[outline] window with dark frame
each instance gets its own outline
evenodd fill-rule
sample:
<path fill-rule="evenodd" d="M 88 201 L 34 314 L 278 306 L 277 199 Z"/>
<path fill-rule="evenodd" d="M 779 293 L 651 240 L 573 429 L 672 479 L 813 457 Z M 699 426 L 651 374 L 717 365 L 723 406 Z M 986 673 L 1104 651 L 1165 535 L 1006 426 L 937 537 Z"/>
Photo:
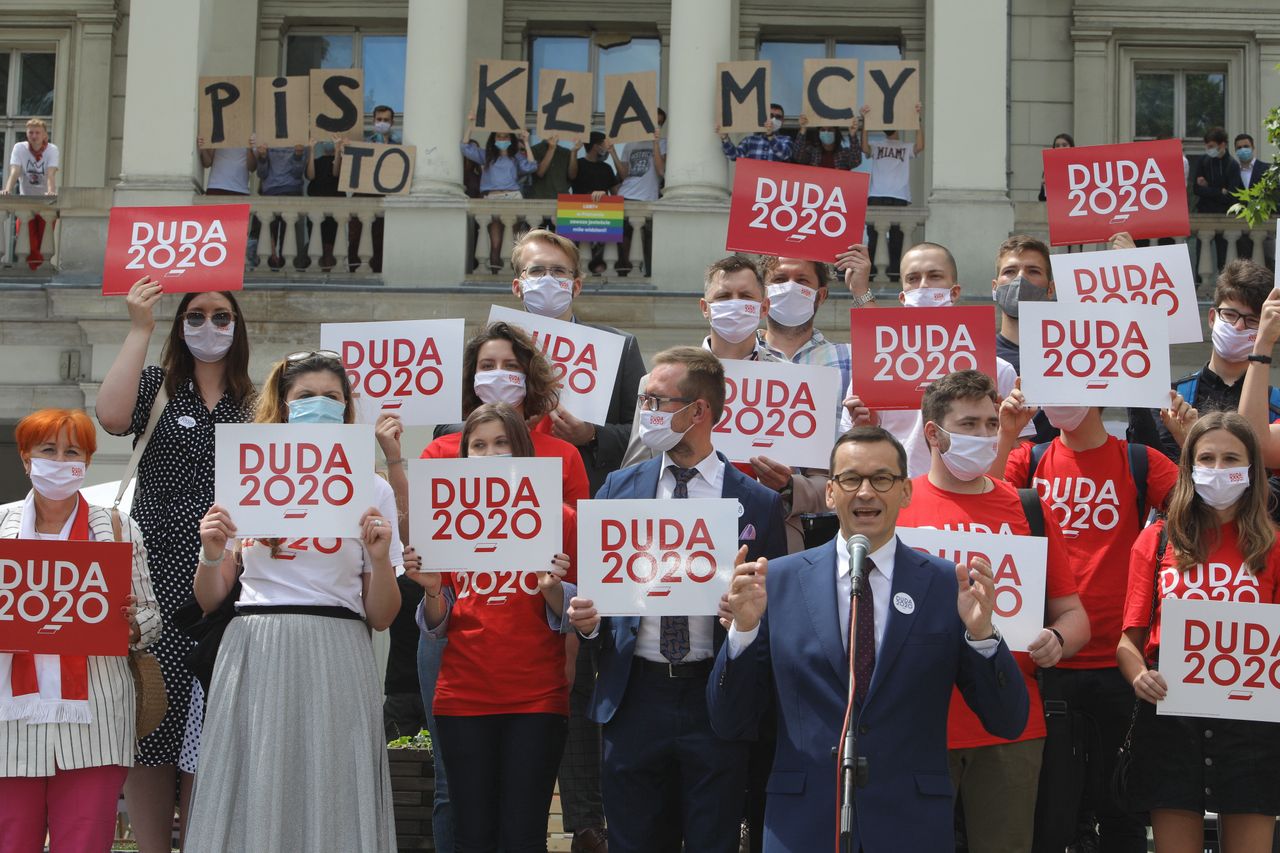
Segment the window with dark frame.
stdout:
<path fill-rule="evenodd" d="M 1210 128 L 1226 125 L 1226 72 L 1220 69 L 1146 68 L 1134 71 L 1134 140 L 1169 138 L 1199 141 Z"/>

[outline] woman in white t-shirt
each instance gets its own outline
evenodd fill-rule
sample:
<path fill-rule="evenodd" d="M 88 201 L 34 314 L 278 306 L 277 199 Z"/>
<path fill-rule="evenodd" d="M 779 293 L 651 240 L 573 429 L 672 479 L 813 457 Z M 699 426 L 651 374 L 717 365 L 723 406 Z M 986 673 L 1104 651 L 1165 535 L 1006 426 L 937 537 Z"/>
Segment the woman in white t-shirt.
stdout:
<path fill-rule="evenodd" d="M 396 845 L 381 709 L 382 689 L 375 667 L 369 628 L 385 630 L 401 607 L 395 567 L 402 562 L 392 488 L 371 470 L 377 506 L 361 510 L 359 538 L 239 539 L 228 511 L 215 503 L 201 522 L 202 551 L 195 578 L 195 594 L 202 607 L 212 610 L 230 592 L 238 573 L 242 585 L 233 619 L 220 646 L 208 700 L 202 748 L 185 848 L 190 853 L 238 850 L 284 853 L 300 850 L 387 851 Z M 353 423 L 355 410 L 347 374 L 336 352 L 296 352 L 274 366 L 260 391 L 256 423 Z"/>

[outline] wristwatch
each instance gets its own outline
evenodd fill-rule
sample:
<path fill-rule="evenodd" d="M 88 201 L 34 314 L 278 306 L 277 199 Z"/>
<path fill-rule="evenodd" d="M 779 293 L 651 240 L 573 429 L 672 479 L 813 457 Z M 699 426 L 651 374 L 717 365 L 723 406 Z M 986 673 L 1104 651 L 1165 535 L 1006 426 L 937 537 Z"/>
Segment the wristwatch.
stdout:
<path fill-rule="evenodd" d="M 852 298 L 853 307 L 858 308 L 866 305 L 875 301 L 875 295 L 869 288 L 864 295 L 859 296 L 855 294 Z"/>
<path fill-rule="evenodd" d="M 965 639 L 969 642 L 985 642 L 989 640 L 994 640 L 998 642 L 1003 639 L 998 627 L 992 625 L 992 633 L 989 637 L 983 638 L 974 638 L 966 628 L 965 635 Z"/>

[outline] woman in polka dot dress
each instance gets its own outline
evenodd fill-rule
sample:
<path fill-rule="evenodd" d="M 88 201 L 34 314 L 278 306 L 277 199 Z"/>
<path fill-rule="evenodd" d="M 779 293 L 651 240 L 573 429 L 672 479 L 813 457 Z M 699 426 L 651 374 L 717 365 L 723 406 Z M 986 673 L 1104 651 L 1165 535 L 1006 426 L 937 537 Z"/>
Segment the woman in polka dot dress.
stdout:
<path fill-rule="evenodd" d="M 228 292 L 186 293 L 180 302 L 162 351 L 159 365 L 144 366 L 155 322 L 153 309 L 162 296 L 160 284 L 145 277 L 133 285 L 126 300 L 131 322 L 129 334 L 102 384 L 95 410 L 103 429 L 113 434 L 138 436 L 145 430 L 154 400 L 163 384 L 169 397 L 141 460 L 131 514 L 143 531 L 148 552 L 150 572 L 164 622 L 162 638 L 150 648 L 161 664 L 170 705 L 161 726 L 138 743 L 137 765 L 130 772 L 125 788 L 128 813 L 141 853 L 169 852 L 178 770 L 184 821 L 194 771 L 202 696 L 183 660 L 194 643 L 172 625 L 173 612 L 191 597 L 200 544 L 199 522 L 213 501 L 215 424 L 248 422 L 255 390 L 248 375 L 249 347 L 244 321 L 234 296 Z"/>

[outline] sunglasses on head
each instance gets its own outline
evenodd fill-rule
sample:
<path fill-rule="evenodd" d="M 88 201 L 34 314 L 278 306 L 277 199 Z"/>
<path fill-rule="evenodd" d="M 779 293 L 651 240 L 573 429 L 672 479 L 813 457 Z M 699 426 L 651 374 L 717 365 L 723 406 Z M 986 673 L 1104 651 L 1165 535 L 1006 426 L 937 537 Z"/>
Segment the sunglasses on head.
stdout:
<path fill-rule="evenodd" d="M 207 319 L 211 320 L 214 326 L 218 328 L 225 328 L 231 325 L 234 320 L 234 315 L 228 311 L 217 311 L 211 317 L 207 317 L 204 313 L 197 311 L 191 311 L 184 314 L 184 322 L 189 326 L 193 328 L 198 328 L 204 325 Z"/>
<path fill-rule="evenodd" d="M 335 351 L 324 349 L 312 351 L 298 351 L 290 354 L 285 357 L 285 361 L 290 364 L 306 361 L 314 358 L 336 362 L 341 365 L 341 355 Z"/>

